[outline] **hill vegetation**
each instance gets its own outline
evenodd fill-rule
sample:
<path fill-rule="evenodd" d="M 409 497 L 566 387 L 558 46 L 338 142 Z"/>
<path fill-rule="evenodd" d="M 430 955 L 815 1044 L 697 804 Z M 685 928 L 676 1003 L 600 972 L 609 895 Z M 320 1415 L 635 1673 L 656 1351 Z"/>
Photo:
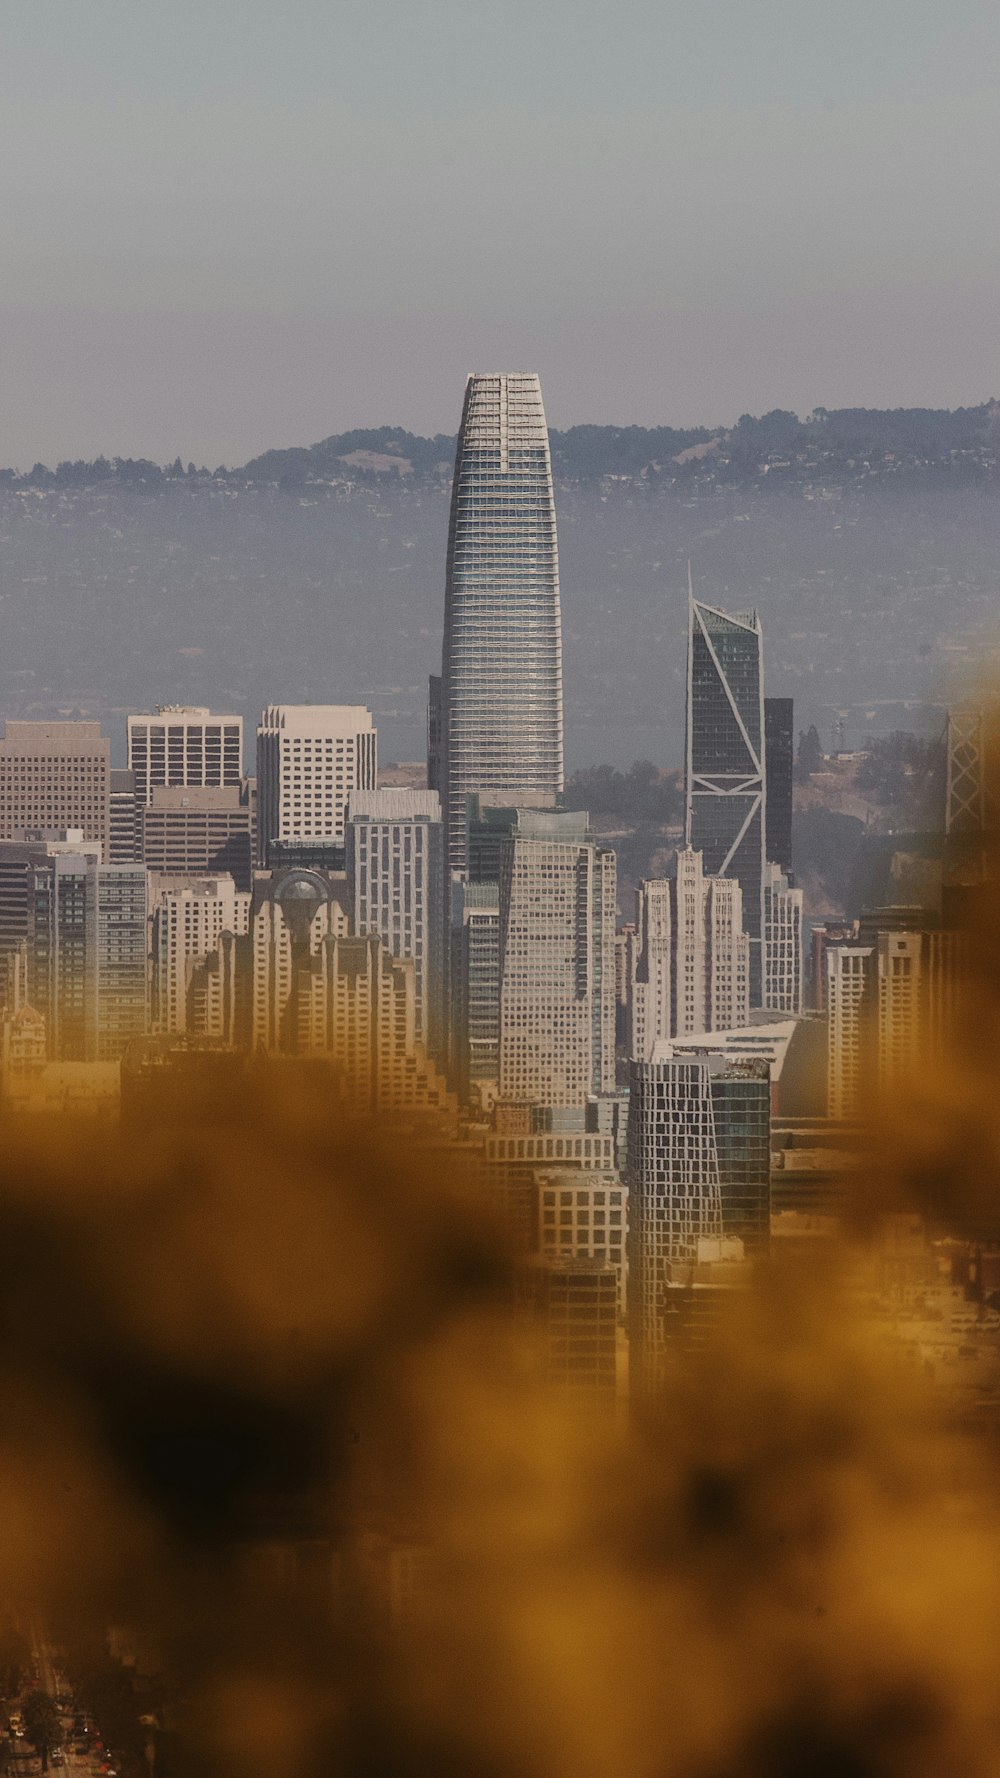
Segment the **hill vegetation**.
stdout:
<path fill-rule="evenodd" d="M 684 486 L 715 482 L 726 485 L 797 483 L 822 478 L 847 481 L 924 478 L 929 474 L 967 481 L 996 477 L 1000 426 L 1000 403 L 993 399 L 974 407 L 956 409 L 816 409 L 804 419 L 780 408 L 759 417 L 745 414 L 734 425 L 690 428 L 584 425 L 550 433 L 554 473 L 560 482 L 585 484 L 609 479 Z M 177 481 L 207 479 L 242 485 L 296 489 L 402 477 L 437 486 L 450 480 L 455 444 L 453 435 L 423 437 L 390 425 L 335 434 L 313 445 L 269 450 L 240 467 L 197 468 L 194 463 L 160 466 L 148 460 L 122 458 L 59 462 L 54 470 L 38 462 L 27 472 L 0 470 L 0 486 L 73 488 L 111 481 L 149 491 Z"/>

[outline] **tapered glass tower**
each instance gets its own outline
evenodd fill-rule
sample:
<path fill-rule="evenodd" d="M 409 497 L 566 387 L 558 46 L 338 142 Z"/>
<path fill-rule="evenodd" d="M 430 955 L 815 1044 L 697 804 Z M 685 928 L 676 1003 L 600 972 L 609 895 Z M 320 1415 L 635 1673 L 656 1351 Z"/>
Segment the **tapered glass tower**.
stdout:
<path fill-rule="evenodd" d="M 439 688 L 432 680 L 432 770 L 441 794 L 451 870 L 464 871 L 467 863 L 467 797 L 475 793 L 488 805 L 552 806 L 563 782 L 563 740 L 561 634 L 556 526 L 548 435 L 538 376 L 530 374 L 494 374 L 469 377 L 458 441 L 449 526 L 442 675 Z"/>
<path fill-rule="evenodd" d="M 750 940 L 749 974 L 750 1004 L 762 1005 L 763 883 L 765 860 L 765 774 L 762 639 L 757 612 L 730 615 L 691 598 L 687 695 L 686 812 L 686 844 L 703 854 L 705 874 L 736 878 L 742 891 L 744 929 Z"/>

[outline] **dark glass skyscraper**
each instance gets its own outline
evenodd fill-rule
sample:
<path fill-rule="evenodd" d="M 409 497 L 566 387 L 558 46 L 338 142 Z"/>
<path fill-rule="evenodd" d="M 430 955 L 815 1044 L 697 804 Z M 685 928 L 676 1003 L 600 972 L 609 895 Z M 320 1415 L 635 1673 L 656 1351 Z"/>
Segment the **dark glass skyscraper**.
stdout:
<path fill-rule="evenodd" d="M 779 865 L 786 874 L 792 870 L 792 827 L 794 754 L 793 699 L 785 697 L 764 697 L 766 802 L 765 813 L 766 860 Z"/>
<path fill-rule="evenodd" d="M 744 928 L 750 940 L 750 1002 L 756 1007 L 762 1005 L 763 885 L 765 858 L 765 779 L 762 640 L 757 612 L 730 615 L 691 598 L 687 690 L 686 797 L 686 842 L 702 854 L 706 874 L 736 878 L 742 888 Z"/>
<path fill-rule="evenodd" d="M 432 683 L 431 766 L 441 792 L 451 870 L 464 870 L 467 862 L 467 796 L 475 792 L 485 804 L 552 806 L 563 782 L 562 664 L 557 541 L 548 436 L 538 377 L 530 374 L 473 375 L 468 382 L 457 449 L 448 540 L 444 637 L 440 693 Z"/>

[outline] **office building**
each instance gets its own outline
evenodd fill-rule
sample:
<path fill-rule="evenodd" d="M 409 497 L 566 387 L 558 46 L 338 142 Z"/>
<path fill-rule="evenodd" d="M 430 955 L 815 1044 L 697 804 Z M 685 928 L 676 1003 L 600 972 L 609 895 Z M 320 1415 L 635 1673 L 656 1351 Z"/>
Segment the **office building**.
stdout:
<path fill-rule="evenodd" d="M 134 773 L 126 769 L 110 768 L 109 820 L 109 847 L 108 862 L 118 864 L 142 863 L 141 839 Z"/>
<path fill-rule="evenodd" d="M 450 964 L 450 1064 L 460 1102 L 485 1108 L 497 1096 L 499 1077 L 499 988 L 500 978 L 499 883 L 454 881 L 452 887 L 452 922 Z"/>
<path fill-rule="evenodd" d="M 632 1377 L 639 1391 L 654 1387 L 662 1374 L 667 1288 L 677 1268 L 694 1263 L 701 1239 L 720 1239 L 723 1232 L 719 1163 L 716 1143 L 709 1059 L 672 1055 L 669 1044 L 660 1044 L 651 1060 L 631 1063 L 627 1180 L 630 1192 L 629 1311 Z"/>
<path fill-rule="evenodd" d="M 750 1005 L 761 1006 L 763 989 L 763 880 L 765 860 L 765 779 L 762 635 L 757 613 L 730 615 L 691 598 L 687 689 L 686 792 L 686 844 L 702 853 L 706 875 L 735 879 L 741 888 L 743 925 L 750 942 L 749 973 Z"/>
<path fill-rule="evenodd" d="M 827 970 L 826 955 L 829 948 L 856 940 L 859 935 L 858 922 L 841 919 L 813 922 L 810 931 L 810 1005 L 816 1012 L 825 1012 L 827 1004 Z"/>
<path fill-rule="evenodd" d="M 293 869 L 256 876 L 250 922 L 253 947 L 253 1048 L 275 1054 L 297 1054 L 318 1048 L 314 1030 L 316 1016 L 311 1004 L 313 964 L 325 935 L 347 936 L 350 930 L 349 902 L 346 877 L 323 872 Z"/>
<path fill-rule="evenodd" d="M 64 1063 L 116 1062 L 130 1041 L 147 1030 L 146 877 L 141 865 L 100 865 L 100 843 L 86 840 L 77 829 L 0 843 L 0 947 L 6 967 L 8 1011 L 29 1004 L 44 1020 L 49 1061 Z"/>
<path fill-rule="evenodd" d="M 239 786 L 243 768 L 243 718 L 235 714 L 216 714 L 203 707 L 162 705 L 155 713 L 137 713 L 127 718 L 128 767 L 134 774 L 138 806 L 150 804 L 154 787 L 218 788 Z"/>
<path fill-rule="evenodd" d="M 616 855 L 590 841 L 586 815 L 522 810 L 504 852 L 500 890 L 500 1024 L 499 1091 L 501 1099 L 558 1107 L 584 1106 L 590 1094 L 614 1090 Z"/>
<path fill-rule="evenodd" d="M 78 721 L 7 721 L 0 749 L 0 840 L 11 840 L 22 831 L 79 830 L 86 841 L 99 844 L 102 858 L 107 860 L 110 834 L 110 748 L 97 723 Z"/>
<path fill-rule="evenodd" d="M 147 869 L 157 875 L 201 877 L 231 876 L 238 890 L 248 893 L 252 886 L 253 862 L 252 814 L 248 779 L 237 784 L 222 786 L 152 786 L 149 802 L 140 810 L 141 857 Z"/>
<path fill-rule="evenodd" d="M 764 697 L 765 770 L 766 792 L 765 815 L 765 861 L 776 864 L 787 877 L 792 872 L 792 831 L 794 764 L 794 727 L 793 700 L 789 698 Z"/>
<path fill-rule="evenodd" d="M 927 1035 L 927 934 L 919 931 L 901 932 L 880 931 L 876 936 L 874 957 L 877 1045 L 877 1080 L 880 1093 L 890 1093 L 910 1083 L 925 1054 Z"/>
<path fill-rule="evenodd" d="M 444 1079 L 416 1035 L 416 984 L 413 960 L 395 958 L 379 937 L 352 937 L 327 931 L 299 972 L 294 1003 L 298 1020 L 294 1040 L 299 1055 L 329 1058 L 334 1067 L 336 1088 L 353 1111 L 404 1118 L 419 1117 L 456 1124 L 457 1104 Z"/>
<path fill-rule="evenodd" d="M 745 1255 L 752 1257 L 766 1252 L 770 1242 L 770 1174 L 771 1072 L 767 1059 L 736 1059 L 717 1053 L 709 1061 L 715 1142 L 718 1161 L 723 1236 L 741 1240 Z"/>
<path fill-rule="evenodd" d="M 206 958 L 217 950 L 223 933 L 246 934 L 248 926 L 250 896 L 238 891 L 231 876 L 223 875 L 198 880 L 153 877 L 149 885 L 152 911 L 153 1023 L 158 1035 L 189 1034 L 202 1028 L 203 1019 L 195 1017 L 191 990 L 196 971 Z M 199 978 L 198 989 L 202 993 L 205 984 Z"/>
<path fill-rule="evenodd" d="M 870 1100 L 874 1082 L 870 1042 L 871 996 L 871 974 L 874 944 L 855 942 L 826 945 L 824 957 L 826 969 L 826 1002 L 828 1021 L 828 1115 L 834 1119 L 856 1119 Z"/>
<path fill-rule="evenodd" d="M 546 1259 L 576 1259 L 613 1267 L 617 1282 L 618 1318 L 625 1320 L 628 1267 L 626 1241 L 628 1230 L 628 1190 L 617 1173 L 565 1169 L 544 1170 L 535 1175 L 538 1195 L 539 1249 Z"/>
<path fill-rule="evenodd" d="M 641 881 L 636 891 L 634 925 L 624 945 L 625 995 L 628 1027 L 627 1046 L 630 1059 L 650 1060 L 655 1043 L 673 1035 L 673 946 L 675 925 L 674 910 L 677 888 L 675 879 Z M 616 967 L 616 1001 L 618 997 L 617 971 Z"/>
<path fill-rule="evenodd" d="M 98 982 L 96 1060 L 104 1063 L 119 1060 L 130 1042 L 148 1033 L 147 938 L 147 880 L 144 866 L 134 863 L 101 864 L 96 870 L 97 960 Z"/>
<path fill-rule="evenodd" d="M 504 1218 L 518 1253 L 531 1254 L 542 1245 L 539 1215 L 539 1178 L 553 1170 L 594 1177 L 617 1177 L 619 1171 L 614 1134 L 578 1128 L 565 1131 L 551 1129 L 551 1119 L 537 1107 L 522 1107 L 524 1115 L 519 1119 L 510 1117 L 510 1107 L 500 1107 L 497 1114 L 504 1126 L 520 1125 L 491 1133 L 485 1138 L 483 1152 L 483 1182 L 487 1197 Z"/>
<path fill-rule="evenodd" d="M 467 795 L 474 792 L 493 805 L 552 806 L 563 785 L 562 661 L 557 540 L 548 435 L 538 377 L 525 374 L 474 375 L 468 380 L 457 448 L 448 537 L 442 675 L 431 684 L 430 769 L 442 796 L 450 871 L 465 871 Z"/>
<path fill-rule="evenodd" d="M 416 1038 L 435 1056 L 443 1055 L 445 1043 L 445 996 L 444 841 L 439 798 L 435 792 L 393 788 L 351 792 L 346 833 L 346 865 L 355 936 L 380 936 L 393 956 L 413 961 L 416 993 Z"/>
<path fill-rule="evenodd" d="M 764 1006 L 771 1010 L 798 1015 L 803 1011 L 803 892 L 790 885 L 788 878 L 776 863 L 767 863 L 764 880 Z"/>
<path fill-rule="evenodd" d="M 518 1281 L 518 1308 L 534 1339 L 543 1380 L 555 1393 L 568 1393 L 575 1401 L 603 1407 L 613 1406 L 617 1387 L 618 1278 L 613 1267 L 597 1261 L 556 1256 L 536 1259 L 522 1268 Z"/>
<path fill-rule="evenodd" d="M 335 867 L 322 867 L 316 855 L 316 868 L 342 868 L 348 802 L 352 792 L 377 788 L 377 738 L 370 711 L 361 706 L 273 705 L 264 710 L 257 733 L 258 852 L 261 865 L 278 867 L 277 855 L 272 856 L 272 842 L 317 848 L 328 859 L 331 847 L 339 849 Z M 288 867 L 287 855 L 279 862 Z"/>
<path fill-rule="evenodd" d="M 735 879 L 706 877 L 701 855 L 687 846 L 678 851 L 674 877 L 640 883 L 636 896 L 636 935 L 630 950 L 631 976 L 629 987 L 629 1047 L 631 1059 L 650 1060 L 656 1044 L 666 1039 L 745 1025 L 749 1016 L 749 941 L 743 929 L 741 889 Z"/>

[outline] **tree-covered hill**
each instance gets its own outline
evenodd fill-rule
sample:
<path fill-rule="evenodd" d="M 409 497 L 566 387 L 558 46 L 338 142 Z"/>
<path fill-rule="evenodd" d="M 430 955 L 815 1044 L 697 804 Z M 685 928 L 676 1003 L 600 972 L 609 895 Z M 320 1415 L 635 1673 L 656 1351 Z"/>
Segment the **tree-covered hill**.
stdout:
<path fill-rule="evenodd" d="M 817 409 L 804 419 L 781 408 L 759 417 L 744 414 L 734 425 L 685 428 L 585 424 L 551 432 L 553 467 L 558 482 L 584 485 L 608 479 L 687 489 L 714 482 L 723 486 L 810 484 L 819 481 L 849 484 L 936 480 L 972 482 L 996 479 L 1000 439 L 1000 402 L 957 409 Z M 144 459 L 105 458 L 0 471 L 0 486 L 73 488 L 111 481 L 147 492 L 174 481 L 207 479 L 233 485 L 272 486 L 287 490 L 406 478 L 416 484 L 447 484 L 456 447 L 453 435 L 423 437 L 390 425 L 335 434 L 313 445 L 270 449 L 240 467 L 197 468 L 193 463 L 162 467 Z"/>

